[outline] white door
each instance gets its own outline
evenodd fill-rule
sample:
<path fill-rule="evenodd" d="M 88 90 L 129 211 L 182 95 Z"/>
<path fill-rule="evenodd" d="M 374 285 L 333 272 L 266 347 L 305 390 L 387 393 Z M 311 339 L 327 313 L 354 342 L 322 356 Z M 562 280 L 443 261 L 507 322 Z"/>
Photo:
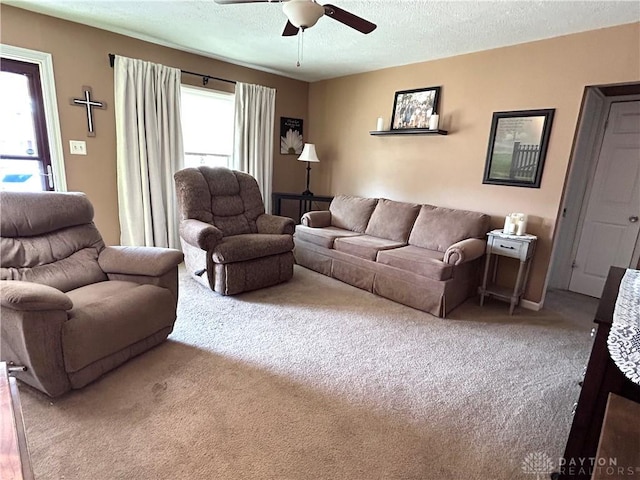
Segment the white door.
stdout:
<path fill-rule="evenodd" d="M 584 220 L 569 286 L 569 290 L 599 298 L 602 292 L 610 266 L 629 267 L 633 256 L 640 229 L 638 218 L 640 214 L 640 101 L 612 103 Z"/>

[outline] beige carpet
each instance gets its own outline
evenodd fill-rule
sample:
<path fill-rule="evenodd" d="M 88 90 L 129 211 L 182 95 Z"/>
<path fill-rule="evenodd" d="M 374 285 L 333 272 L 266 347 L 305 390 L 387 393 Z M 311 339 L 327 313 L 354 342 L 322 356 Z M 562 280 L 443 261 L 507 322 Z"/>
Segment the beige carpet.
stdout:
<path fill-rule="evenodd" d="M 297 266 L 294 277 L 289 283 L 235 297 L 220 297 L 181 274 L 179 317 L 170 341 L 133 360 L 88 387 L 52 401 L 25 386 L 20 389 L 36 479 L 96 480 L 109 479 L 331 479 L 362 480 L 535 479 L 522 471 L 522 461 L 528 453 L 543 452 L 555 459 L 562 453 L 570 422 L 571 408 L 579 393 L 577 383 L 589 353 L 590 305 L 534 313 L 522 310 L 510 318 L 505 303 L 490 301 L 483 309 L 471 300 L 443 320 L 381 298 Z"/>

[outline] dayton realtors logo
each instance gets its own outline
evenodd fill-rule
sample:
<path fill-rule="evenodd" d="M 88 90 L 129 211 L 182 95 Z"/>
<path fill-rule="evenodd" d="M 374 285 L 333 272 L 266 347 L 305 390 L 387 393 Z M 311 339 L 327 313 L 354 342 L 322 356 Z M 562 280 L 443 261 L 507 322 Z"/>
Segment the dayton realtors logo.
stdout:
<path fill-rule="evenodd" d="M 618 459 L 614 457 L 609 458 L 599 457 L 579 457 L 567 459 L 561 457 L 558 462 L 558 467 L 555 471 L 561 475 L 575 476 L 578 475 L 584 476 L 586 475 L 590 476 L 597 472 L 601 477 L 605 478 L 609 477 L 619 479 L 623 477 L 638 478 L 636 475 L 640 474 L 640 466 L 624 466 L 618 465 Z M 554 463 L 551 457 L 545 453 L 541 452 L 534 452 L 528 454 L 523 460 L 521 468 L 524 473 L 536 475 L 536 480 L 542 480 L 547 478 L 550 473 L 554 472 Z"/>
<path fill-rule="evenodd" d="M 549 477 L 548 476 L 554 469 L 554 464 L 551 458 L 546 453 L 538 452 L 532 452 L 525 457 L 522 463 L 522 469 L 524 473 L 536 475 L 536 480 L 542 480 Z"/>

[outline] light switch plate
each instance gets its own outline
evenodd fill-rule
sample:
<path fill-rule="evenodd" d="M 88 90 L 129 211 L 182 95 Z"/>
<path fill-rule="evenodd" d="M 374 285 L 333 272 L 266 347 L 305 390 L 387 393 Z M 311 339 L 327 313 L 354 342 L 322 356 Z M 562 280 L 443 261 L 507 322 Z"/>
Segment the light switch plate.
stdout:
<path fill-rule="evenodd" d="M 74 155 L 87 155 L 86 146 L 86 142 L 84 141 L 79 141 L 71 140 L 69 141 L 70 145 L 70 153 Z"/>

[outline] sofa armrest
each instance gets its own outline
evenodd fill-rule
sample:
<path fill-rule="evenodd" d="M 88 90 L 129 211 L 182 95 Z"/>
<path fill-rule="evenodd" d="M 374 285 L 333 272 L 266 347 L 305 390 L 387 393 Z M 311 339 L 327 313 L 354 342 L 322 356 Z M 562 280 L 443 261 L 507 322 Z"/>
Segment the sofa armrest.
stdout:
<path fill-rule="evenodd" d="M 213 225 L 194 219 L 188 219 L 180 221 L 179 232 L 182 239 L 194 247 L 207 251 L 212 250 L 215 246 L 223 237 L 223 232 Z"/>
<path fill-rule="evenodd" d="M 257 218 L 256 222 L 258 233 L 269 234 L 293 234 L 295 226 L 293 219 L 286 217 L 267 214 L 263 214 Z"/>
<path fill-rule="evenodd" d="M 486 248 L 486 241 L 484 240 L 474 238 L 470 238 L 452 244 L 446 251 L 444 255 L 443 262 L 448 264 L 455 265 L 471 261 L 482 256 L 485 252 Z"/>
<path fill-rule="evenodd" d="M 2 359 L 7 362 L 11 361 L 27 367 L 27 371 L 15 373 L 19 379 L 53 397 L 60 395 L 71 388 L 64 366 L 62 343 L 62 329 L 68 319 L 68 312 L 73 306 L 72 300 L 63 292 L 52 287 L 32 282 L 12 280 L 1 280 L 0 285 L 0 313 L 2 324 Z"/>
<path fill-rule="evenodd" d="M 327 227 L 331 226 L 331 212 L 327 210 L 325 211 L 314 211 L 308 212 L 303 215 L 301 219 L 301 223 L 306 226 L 314 228 L 318 228 Z"/>
<path fill-rule="evenodd" d="M 49 286 L 32 282 L 8 280 L 2 280 L 0 283 L 0 305 L 4 308 L 8 308 L 19 311 L 36 311 L 59 310 L 66 311 L 73 308 L 73 302 L 66 294 L 59 290 Z"/>
<path fill-rule="evenodd" d="M 181 251 L 174 249 L 155 247 L 151 247 L 110 246 L 104 248 L 100 253 L 98 257 L 98 262 L 102 270 L 108 274 L 122 274 L 158 277 L 163 275 L 172 269 L 182 262 L 184 256 Z"/>

